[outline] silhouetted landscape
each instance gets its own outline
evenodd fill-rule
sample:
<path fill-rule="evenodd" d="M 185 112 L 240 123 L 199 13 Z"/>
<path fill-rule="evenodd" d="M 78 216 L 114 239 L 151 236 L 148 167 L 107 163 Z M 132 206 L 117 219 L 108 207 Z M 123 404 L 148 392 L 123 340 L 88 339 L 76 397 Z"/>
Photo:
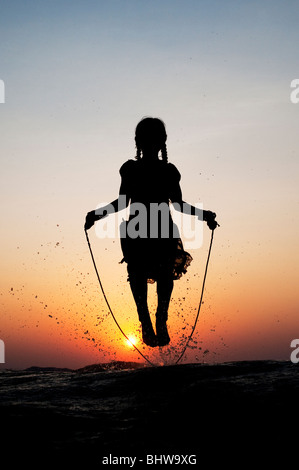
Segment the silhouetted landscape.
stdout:
<path fill-rule="evenodd" d="M 290 463 L 295 458 L 297 443 L 299 376 L 297 366 L 289 362 L 261 361 L 247 361 L 212 365 L 202 364 L 189 364 L 159 367 L 147 367 L 138 363 L 117 362 L 90 365 L 77 370 L 33 367 L 23 370 L 1 370 L 0 402 L 2 443 L 9 457 L 10 465 L 27 464 L 37 466 L 44 462 L 52 464 L 67 464 L 102 465 L 104 456 L 136 456 L 136 467 L 144 465 L 145 455 L 196 455 L 197 465 L 236 464 L 241 467 L 245 464 L 268 465 L 274 462 Z"/>

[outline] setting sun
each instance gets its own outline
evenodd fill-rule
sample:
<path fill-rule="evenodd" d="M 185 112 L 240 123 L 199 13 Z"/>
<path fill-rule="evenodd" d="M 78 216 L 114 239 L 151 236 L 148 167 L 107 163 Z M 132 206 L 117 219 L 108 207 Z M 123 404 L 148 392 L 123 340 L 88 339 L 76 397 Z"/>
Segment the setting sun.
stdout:
<path fill-rule="evenodd" d="M 135 346 L 138 341 L 136 337 L 132 335 L 129 335 L 127 340 L 126 338 L 125 340 L 126 344 L 130 347 L 131 347 Z"/>

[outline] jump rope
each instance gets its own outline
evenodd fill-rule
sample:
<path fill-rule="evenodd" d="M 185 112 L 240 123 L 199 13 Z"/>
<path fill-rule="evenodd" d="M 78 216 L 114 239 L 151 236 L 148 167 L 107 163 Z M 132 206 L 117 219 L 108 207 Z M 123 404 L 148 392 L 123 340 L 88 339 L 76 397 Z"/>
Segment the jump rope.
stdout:
<path fill-rule="evenodd" d="M 133 348 L 144 358 L 146 362 L 152 366 L 156 366 L 152 361 L 142 353 L 139 349 L 130 339 L 125 333 L 118 322 L 114 313 L 109 303 L 104 289 L 101 280 L 97 267 L 88 235 L 87 230 L 84 230 L 85 232 L 87 242 L 96 274 L 103 296 L 108 308 L 111 315 L 116 325 L 124 337 Z M 180 362 L 184 355 L 195 330 L 200 312 L 202 303 L 205 285 L 210 257 L 211 252 L 213 243 L 214 235 L 214 230 L 211 230 L 211 237 L 210 242 L 203 280 L 200 298 L 196 317 L 191 332 L 185 345 L 181 353 L 175 361 L 174 363 L 177 364 Z"/>

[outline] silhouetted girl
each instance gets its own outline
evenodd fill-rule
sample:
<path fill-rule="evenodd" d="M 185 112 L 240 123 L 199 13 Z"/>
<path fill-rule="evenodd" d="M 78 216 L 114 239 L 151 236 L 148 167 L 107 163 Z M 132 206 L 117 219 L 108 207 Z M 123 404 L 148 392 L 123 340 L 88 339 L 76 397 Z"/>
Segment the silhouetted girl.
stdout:
<path fill-rule="evenodd" d="M 166 144 L 167 136 L 164 123 L 156 118 L 144 118 L 136 127 L 135 139 L 137 151 L 136 159 L 125 162 L 120 169 L 121 181 L 119 198 L 103 208 L 88 213 L 86 217 L 85 229 L 88 230 L 93 224 L 113 211 L 118 211 L 131 204 L 129 220 L 121 226 L 121 243 L 124 259 L 127 264 L 128 277 L 142 327 L 142 336 L 145 343 L 150 346 L 165 346 L 170 340 L 167 329 L 168 308 L 173 288 L 173 280 L 180 278 L 190 264 L 192 257 L 184 250 L 177 226 L 173 222 L 169 207 L 170 200 L 181 211 L 197 216 L 201 220 L 206 220 L 210 229 L 215 229 L 218 224 L 215 220 L 216 214 L 209 211 L 203 211 L 183 202 L 180 186 L 180 173 L 174 165 L 168 162 Z M 158 299 L 156 317 L 156 335 L 153 328 L 147 304 L 147 282 L 156 282 Z M 157 207 L 162 207 L 161 211 L 156 211 Z M 162 158 L 158 157 L 160 150 Z"/>

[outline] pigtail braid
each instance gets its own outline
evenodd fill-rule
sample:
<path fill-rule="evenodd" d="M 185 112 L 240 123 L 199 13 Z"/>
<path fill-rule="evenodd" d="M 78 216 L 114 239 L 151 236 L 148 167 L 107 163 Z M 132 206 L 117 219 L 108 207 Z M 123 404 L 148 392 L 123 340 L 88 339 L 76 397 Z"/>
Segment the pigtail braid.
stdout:
<path fill-rule="evenodd" d="M 141 153 L 142 153 L 141 149 L 137 147 L 137 152 L 135 158 L 138 162 L 141 158 Z"/>
<path fill-rule="evenodd" d="M 165 142 L 162 147 L 161 150 L 162 156 L 162 160 L 166 163 L 168 162 L 168 158 L 167 149 L 166 142 Z"/>

